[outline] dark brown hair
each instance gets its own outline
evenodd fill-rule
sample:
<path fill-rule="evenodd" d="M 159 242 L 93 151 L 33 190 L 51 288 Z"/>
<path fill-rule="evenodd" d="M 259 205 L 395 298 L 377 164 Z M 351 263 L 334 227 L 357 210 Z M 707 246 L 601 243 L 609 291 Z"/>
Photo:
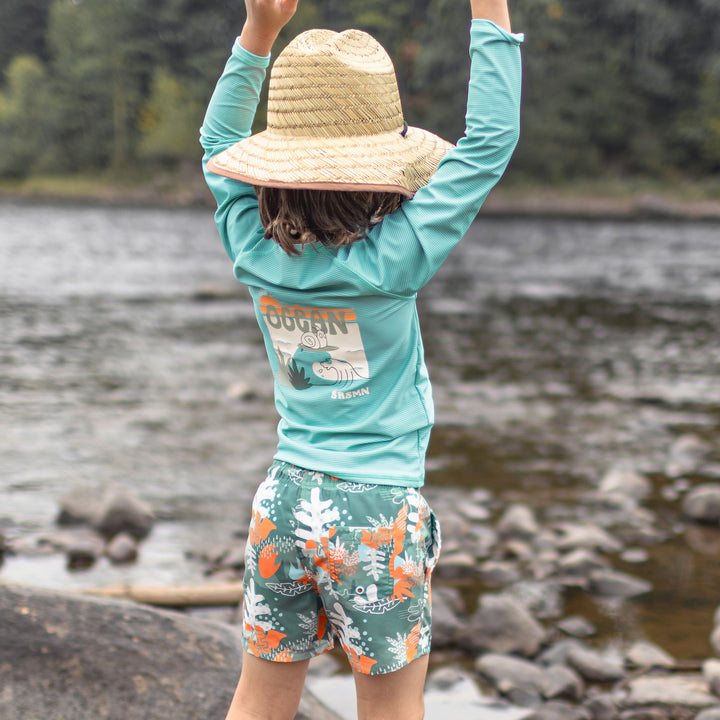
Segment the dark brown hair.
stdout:
<path fill-rule="evenodd" d="M 371 227 L 379 222 L 386 215 L 395 211 L 406 198 L 400 193 L 385 192 L 341 191 L 263 187 L 255 186 L 258 199 L 260 216 L 265 230 L 265 237 L 278 243 L 288 255 L 299 255 L 306 244 L 320 243 L 331 246 L 347 245 L 364 238 Z"/>

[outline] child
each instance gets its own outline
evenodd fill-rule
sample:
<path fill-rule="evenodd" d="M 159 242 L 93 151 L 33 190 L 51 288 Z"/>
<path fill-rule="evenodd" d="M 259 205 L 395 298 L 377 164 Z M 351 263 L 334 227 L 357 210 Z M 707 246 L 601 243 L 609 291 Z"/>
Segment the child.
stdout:
<path fill-rule="evenodd" d="M 425 453 L 434 416 L 415 302 L 416 295 L 467 231 L 489 191 L 502 175 L 518 139 L 521 36 L 511 34 L 507 0 L 472 0 L 471 67 L 465 135 L 454 148 L 443 140 L 404 122 L 392 64 L 384 50 L 366 32 L 314 30 L 301 34 L 278 56 L 271 74 L 266 131 L 249 137 L 273 41 L 294 13 L 298 0 L 246 0 L 247 20 L 211 100 L 201 132 L 206 179 L 218 203 L 216 223 L 238 280 L 248 284 L 274 375 L 279 437 L 275 461 L 253 500 L 244 585 L 244 658 L 241 676 L 227 719 L 289 720 L 295 716 L 310 658 L 331 648 L 338 638 L 354 670 L 359 720 L 417 720 L 423 716 L 422 694 L 430 645 L 430 576 L 439 552 L 439 527 L 419 488 L 423 485 Z"/>

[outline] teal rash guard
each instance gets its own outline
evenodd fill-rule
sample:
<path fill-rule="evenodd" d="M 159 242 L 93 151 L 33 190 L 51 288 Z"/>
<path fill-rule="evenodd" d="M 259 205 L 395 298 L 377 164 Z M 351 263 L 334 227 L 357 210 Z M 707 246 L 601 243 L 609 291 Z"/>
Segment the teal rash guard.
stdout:
<path fill-rule="evenodd" d="M 277 459 L 354 482 L 420 487 L 423 483 L 425 455 L 435 415 L 416 307 L 416 296 L 467 231 L 485 199 L 504 172 L 518 139 L 521 84 L 520 44 L 524 36 L 507 32 L 488 20 L 472 20 L 470 36 L 471 65 L 465 134 L 443 159 L 429 183 L 373 228 L 365 239 L 343 247 L 306 246 L 300 255 L 288 256 L 274 241 L 265 239 L 252 186 L 208 172 L 207 160 L 250 134 L 269 57 L 254 56 L 236 43 L 210 102 L 201 131 L 206 181 L 218 204 L 215 221 L 238 280 L 249 287 L 274 377 L 275 404 L 279 413 Z"/>

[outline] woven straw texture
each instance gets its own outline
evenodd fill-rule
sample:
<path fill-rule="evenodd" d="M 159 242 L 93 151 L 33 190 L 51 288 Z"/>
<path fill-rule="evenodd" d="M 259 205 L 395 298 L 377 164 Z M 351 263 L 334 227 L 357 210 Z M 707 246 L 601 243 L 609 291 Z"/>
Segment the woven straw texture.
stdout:
<path fill-rule="evenodd" d="M 397 191 L 409 196 L 428 182 L 442 157 L 453 146 L 432 133 L 412 127 L 403 132 L 405 125 L 392 61 L 379 43 L 366 33 L 355 29 L 339 33 L 328 30 L 309 30 L 296 37 L 278 57 L 271 72 L 266 130 L 240 142 L 210 160 L 209 167 L 214 173 L 259 185 L 286 187 Z"/>

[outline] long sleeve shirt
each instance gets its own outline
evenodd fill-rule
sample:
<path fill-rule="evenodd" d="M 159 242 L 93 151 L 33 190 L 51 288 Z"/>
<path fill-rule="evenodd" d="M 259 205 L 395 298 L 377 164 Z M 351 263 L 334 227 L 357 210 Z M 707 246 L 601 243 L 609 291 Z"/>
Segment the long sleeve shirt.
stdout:
<path fill-rule="evenodd" d="M 269 57 L 254 56 L 237 43 L 212 96 L 201 131 L 206 180 L 218 204 L 215 220 L 224 246 L 234 265 L 235 278 L 249 287 L 274 377 L 275 404 L 279 414 L 277 459 L 354 482 L 414 486 L 423 485 L 425 455 L 435 415 L 416 307 L 417 291 L 427 283 L 465 233 L 508 164 L 518 139 L 521 80 L 520 46 L 522 35 L 509 33 L 489 21 L 473 19 L 470 34 L 471 71 L 468 92 L 465 134 L 443 159 L 427 185 L 371 229 L 365 239 L 343 247 L 306 246 L 300 255 L 288 256 L 274 241 L 265 239 L 252 186 L 207 171 L 207 160 L 250 134 Z"/>

